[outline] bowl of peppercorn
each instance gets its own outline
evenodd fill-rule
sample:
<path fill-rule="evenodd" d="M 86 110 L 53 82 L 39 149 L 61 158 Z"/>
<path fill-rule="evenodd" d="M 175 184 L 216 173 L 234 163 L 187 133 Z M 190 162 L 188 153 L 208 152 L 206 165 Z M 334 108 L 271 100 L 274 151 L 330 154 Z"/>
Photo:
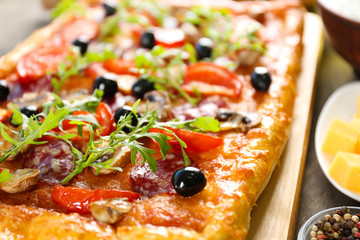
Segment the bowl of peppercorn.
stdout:
<path fill-rule="evenodd" d="M 330 240 L 335 239 L 347 240 L 354 239 L 360 239 L 360 207 L 355 207 L 353 206 L 347 207 L 338 207 L 327 209 L 317 213 L 307 220 L 304 224 L 300 229 L 298 233 L 298 240 L 311 240 L 326 239 Z"/>

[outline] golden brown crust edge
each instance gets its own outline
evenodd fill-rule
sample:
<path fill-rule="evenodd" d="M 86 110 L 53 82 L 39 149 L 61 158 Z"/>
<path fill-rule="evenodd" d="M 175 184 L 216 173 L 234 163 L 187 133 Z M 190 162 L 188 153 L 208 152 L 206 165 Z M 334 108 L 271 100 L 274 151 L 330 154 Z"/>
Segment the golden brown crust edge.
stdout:
<path fill-rule="evenodd" d="M 69 235 L 69 239 L 144 239 L 184 239 L 245 239 L 250 219 L 249 214 L 251 208 L 262 191 L 265 187 L 270 177 L 273 170 L 278 163 L 279 157 L 286 143 L 288 136 L 293 103 L 295 98 L 295 80 L 298 69 L 302 48 L 300 42 L 294 49 L 294 54 L 288 66 L 286 76 L 286 82 L 276 100 L 279 112 L 277 116 L 271 116 L 280 121 L 268 126 L 266 130 L 269 135 L 268 139 L 262 139 L 261 146 L 269 145 L 269 151 L 273 151 L 268 163 L 272 167 L 268 167 L 266 171 L 260 173 L 267 175 L 262 180 L 263 184 L 259 186 L 254 191 L 256 197 L 252 199 L 243 196 L 238 199 L 224 199 L 219 206 L 219 214 L 214 217 L 212 222 L 207 226 L 202 234 L 184 229 L 147 226 L 118 227 L 117 231 L 117 236 L 109 227 L 105 227 L 95 222 L 91 222 L 82 218 L 75 214 L 70 215 L 54 213 L 39 209 L 34 209 L 22 206 L 11 207 L 0 205 L 0 238 L 20 238 L 22 234 L 28 239 L 50 239 L 61 239 L 65 233 Z M 24 42 L 20 44 L 11 52 L 0 59 L 0 77 L 6 76 L 8 73 L 13 71 L 19 58 L 40 44 L 46 38 L 54 33 L 66 20 L 62 19 L 54 22 L 48 26 L 36 32 Z M 259 109 L 266 114 L 272 115 L 274 111 L 273 106 L 270 110 L 267 104 L 273 104 L 275 100 L 269 97 Z M 301 36 L 302 28 L 302 20 L 299 19 L 296 32 Z M 277 146 L 275 152 L 273 148 L 274 144 Z M 66 227 L 70 222 L 70 230 Z M 31 235 L 34 231 L 38 235 Z M 43 225 L 48 222 L 53 224 Z M 254 139 L 255 142 L 259 141 Z"/>

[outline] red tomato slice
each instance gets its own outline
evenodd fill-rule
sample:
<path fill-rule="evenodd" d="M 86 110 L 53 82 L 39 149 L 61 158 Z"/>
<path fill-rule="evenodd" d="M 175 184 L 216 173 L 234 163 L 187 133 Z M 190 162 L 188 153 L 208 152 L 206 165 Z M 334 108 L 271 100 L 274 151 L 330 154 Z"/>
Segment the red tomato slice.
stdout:
<path fill-rule="evenodd" d="M 99 106 L 98 106 L 95 114 L 95 118 L 96 118 L 101 127 L 97 130 L 101 136 L 105 136 L 110 134 L 112 132 L 113 128 L 113 115 L 111 109 L 106 103 L 102 102 L 100 102 Z M 65 131 L 72 132 L 71 129 L 72 131 L 77 133 L 77 125 L 75 124 L 70 124 L 70 120 L 64 120 L 62 124 Z M 74 116 L 91 114 L 85 111 L 77 111 L 73 112 Z M 88 138 L 89 136 L 88 129 L 87 131 L 85 127 L 83 129 L 83 138 Z"/>
<path fill-rule="evenodd" d="M 99 24 L 92 20 L 83 18 L 75 18 L 75 19 L 68 23 L 60 30 L 60 34 L 62 41 L 63 45 L 69 45 L 77 38 L 81 36 L 90 40 L 94 39 L 98 36 L 100 31 Z"/>
<path fill-rule="evenodd" d="M 127 198 L 131 202 L 140 197 L 140 194 L 131 191 L 113 190 L 105 190 L 101 189 L 91 190 L 84 189 L 72 187 L 64 187 L 60 185 L 54 187 L 52 194 L 52 200 L 59 204 L 68 210 L 68 211 L 82 213 L 90 213 L 90 202 L 97 201 L 112 198 Z"/>
<path fill-rule="evenodd" d="M 7 112 L 5 114 L 1 115 L 0 116 L 0 122 L 4 123 L 6 120 L 10 119 L 11 115 L 12 115 L 12 111 L 11 110 L 7 110 Z"/>
<path fill-rule="evenodd" d="M 140 197 L 140 195 L 141 194 L 130 191 L 120 190 L 114 190 L 116 189 L 110 190 L 100 189 L 96 189 L 94 192 L 94 201 L 95 201 L 112 198 L 128 198 L 128 201 L 132 202 Z"/>
<path fill-rule="evenodd" d="M 210 150 L 215 148 L 223 144 L 223 138 L 216 137 L 201 133 L 199 133 L 182 129 L 178 129 L 168 128 L 172 131 L 183 141 L 184 141 L 187 146 L 186 151 L 198 152 L 202 152 Z M 154 132 L 163 134 L 169 136 L 173 138 L 172 140 L 168 140 L 168 142 L 175 150 L 179 150 L 180 146 L 179 142 L 175 139 L 173 135 L 164 130 L 160 129 L 150 129 L 149 132 Z"/>
<path fill-rule="evenodd" d="M 154 33 L 155 39 L 155 43 L 156 45 L 160 45 L 166 48 L 176 48 L 184 46 L 185 42 L 185 34 L 181 29 L 163 28 L 155 28 Z"/>
<path fill-rule="evenodd" d="M 18 76 L 18 81 L 21 83 L 28 83 L 33 82 L 44 76 L 47 72 L 56 70 L 59 63 L 63 62 L 69 54 L 69 49 L 62 47 L 48 46 L 46 47 L 39 48 L 30 52 L 20 59 L 16 67 L 16 71 Z"/>
<path fill-rule="evenodd" d="M 92 202 L 94 198 L 94 191 L 85 189 L 68 187 L 64 187 L 59 185 L 54 187 L 52 194 L 52 200 L 59 204 L 65 208 L 69 211 L 83 213 L 89 213 L 90 211 L 90 202 Z"/>
<path fill-rule="evenodd" d="M 107 70 L 111 72 L 115 73 L 119 75 L 126 74 L 128 75 L 139 76 L 139 74 L 133 71 L 136 67 L 135 63 L 134 61 L 119 59 L 108 59 L 103 62 L 103 67 Z"/>
<path fill-rule="evenodd" d="M 240 93 L 241 89 L 241 81 L 238 75 L 224 67 L 219 66 L 209 62 L 199 62 L 188 67 L 186 73 L 184 77 L 184 82 L 182 86 L 184 90 L 191 93 L 194 91 L 194 86 L 201 94 L 208 95 L 212 95 L 214 94 L 226 96 L 234 96 L 238 97 Z"/>
<path fill-rule="evenodd" d="M 109 72 L 103 67 L 103 63 L 94 62 L 96 63 L 91 63 L 84 71 L 85 75 L 93 79 L 95 79 L 97 77 L 105 74 Z"/>
<path fill-rule="evenodd" d="M 108 135 L 112 132 L 113 128 L 113 123 L 114 123 L 112 110 L 108 104 L 101 102 L 100 103 L 95 114 L 95 117 L 102 128 L 98 129 L 99 133 L 103 136 Z"/>

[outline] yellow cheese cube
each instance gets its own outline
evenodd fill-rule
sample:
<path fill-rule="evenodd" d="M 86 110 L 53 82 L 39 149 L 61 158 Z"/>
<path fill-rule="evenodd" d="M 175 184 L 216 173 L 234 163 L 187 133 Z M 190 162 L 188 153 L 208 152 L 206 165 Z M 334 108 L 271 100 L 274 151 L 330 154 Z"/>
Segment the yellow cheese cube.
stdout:
<path fill-rule="evenodd" d="M 358 184 L 360 181 L 360 154 L 347 153 L 343 152 L 338 152 L 328 171 L 329 175 L 340 185 L 345 188 L 349 190 L 360 192 L 360 184 Z"/>
<path fill-rule="evenodd" d="M 354 118 L 352 119 L 351 119 L 350 123 L 349 121 L 350 126 L 354 127 L 358 129 L 360 132 L 360 118 Z"/>
<path fill-rule="evenodd" d="M 322 150 L 327 153 L 331 154 L 335 156 L 337 152 L 341 151 L 346 152 L 355 152 L 360 130 L 343 121 L 339 119 L 333 119 L 332 123 L 323 143 Z"/>
<path fill-rule="evenodd" d="M 355 117 L 360 117 L 360 94 L 357 99 L 357 112 L 355 113 Z"/>

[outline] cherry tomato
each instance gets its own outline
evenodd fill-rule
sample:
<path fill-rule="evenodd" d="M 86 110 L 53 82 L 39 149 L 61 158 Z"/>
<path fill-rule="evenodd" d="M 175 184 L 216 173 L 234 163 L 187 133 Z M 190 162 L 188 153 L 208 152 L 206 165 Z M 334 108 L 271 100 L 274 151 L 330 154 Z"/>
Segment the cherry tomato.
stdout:
<path fill-rule="evenodd" d="M 188 67 L 186 73 L 184 77 L 184 82 L 182 86 L 184 90 L 191 93 L 194 91 L 194 86 L 202 95 L 211 95 L 215 94 L 220 95 L 227 96 L 231 97 L 232 96 L 238 97 L 240 93 L 241 89 L 241 81 L 237 74 L 231 71 L 224 67 L 219 66 L 209 62 L 199 62 Z"/>
<path fill-rule="evenodd" d="M 111 133 L 113 129 L 113 116 L 112 112 L 110 108 L 106 103 L 100 102 L 99 106 L 97 108 L 95 115 L 96 120 L 97 120 L 101 127 L 97 130 L 102 137 Z M 68 132 L 76 132 L 77 134 L 77 125 L 75 124 L 70 124 L 70 120 L 64 120 L 62 124 L 64 130 Z M 91 114 L 85 111 L 77 111 L 73 112 L 74 116 Z M 88 131 L 84 126 L 83 130 L 82 135 L 83 133 L 83 138 L 88 138 Z"/>
<path fill-rule="evenodd" d="M 23 84 L 26 83 L 30 83 L 35 81 L 44 76 L 47 72 L 56 70 L 59 63 L 63 62 L 70 53 L 68 49 L 63 47 L 48 46 L 46 47 L 39 48 L 30 52 L 20 59 L 16 67 L 16 71 L 18 76 L 18 81 Z"/>
<path fill-rule="evenodd" d="M 172 131 L 183 141 L 184 141 L 187 146 L 186 151 L 198 152 L 202 152 L 210 150 L 215 148 L 223 144 L 223 138 L 216 137 L 209 135 L 181 129 L 168 128 Z M 149 132 L 154 132 L 163 134 L 169 136 L 173 138 L 172 140 L 168 140 L 168 143 L 176 150 L 180 150 L 180 143 L 175 139 L 173 135 L 164 130 L 160 129 L 150 129 Z"/>
<path fill-rule="evenodd" d="M 72 187 L 64 187 L 60 185 L 54 187 L 52 194 L 52 200 L 59 204 L 68 210 L 68 211 L 82 213 L 90 213 L 90 202 L 97 201 L 112 198 L 127 198 L 131 202 L 140 197 L 140 194 L 131 191 L 113 190 L 107 190 L 101 189 L 91 190 Z"/>
<path fill-rule="evenodd" d="M 107 70 L 111 72 L 115 73 L 119 75 L 125 74 L 129 75 L 138 76 L 140 75 L 136 72 L 134 72 L 134 70 L 136 67 L 135 63 L 134 61 L 119 59 L 108 59 L 103 62 L 103 67 Z"/>
<path fill-rule="evenodd" d="M 155 38 L 155 43 L 156 45 L 160 45 L 166 48 L 175 48 L 182 47 L 185 43 L 185 33 L 180 29 L 160 28 L 155 28 L 154 32 Z"/>
<path fill-rule="evenodd" d="M 89 40 L 95 39 L 98 35 L 100 31 L 99 24 L 92 20 L 83 18 L 74 18 L 73 20 L 68 23 L 61 29 L 59 34 L 60 34 L 62 41 L 63 45 L 69 45 L 77 38 L 81 36 Z"/>

